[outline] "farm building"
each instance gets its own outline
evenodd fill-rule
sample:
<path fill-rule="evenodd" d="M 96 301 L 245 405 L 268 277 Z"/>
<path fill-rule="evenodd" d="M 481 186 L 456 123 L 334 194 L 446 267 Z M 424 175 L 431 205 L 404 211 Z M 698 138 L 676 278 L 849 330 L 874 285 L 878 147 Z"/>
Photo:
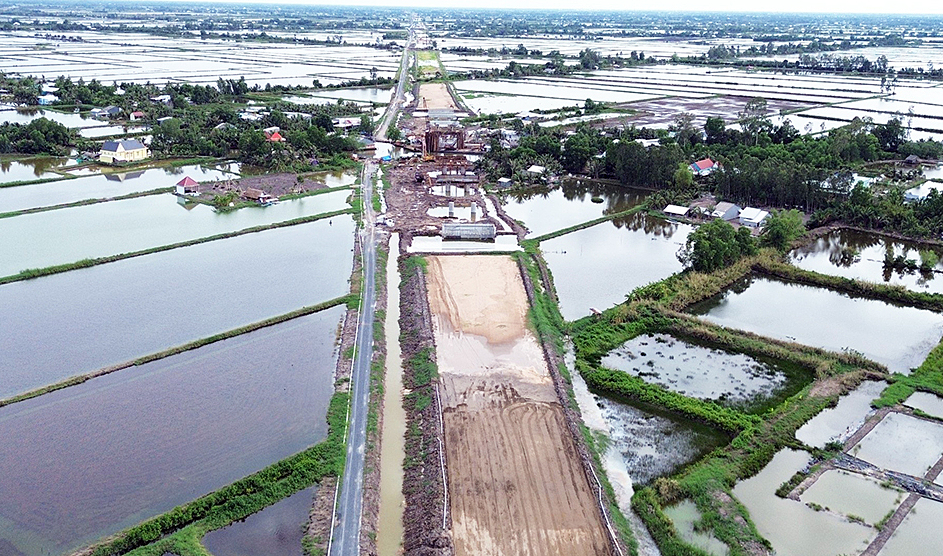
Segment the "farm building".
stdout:
<path fill-rule="evenodd" d="M 682 217 L 686 216 L 689 210 L 689 207 L 670 204 L 663 209 L 664 213 L 669 216 L 673 216 Z"/>
<path fill-rule="evenodd" d="M 198 194 L 198 189 L 199 183 L 188 176 L 176 183 L 175 190 L 176 195 L 187 195 Z"/>
<path fill-rule="evenodd" d="M 733 203 L 725 202 L 719 202 L 711 213 L 711 217 L 718 218 L 728 221 L 736 220 L 740 216 L 741 208 Z"/>
<path fill-rule="evenodd" d="M 276 203 L 277 202 L 277 198 L 271 195 L 264 193 L 261 189 L 249 188 L 243 194 L 244 198 L 251 201 L 255 201 L 264 206 Z"/>
<path fill-rule="evenodd" d="M 747 207 L 740 212 L 739 219 L 741 225 L 756 228 L 762 226 L 766 219 L 770 216 L 769 212 L 757 208 Z"/>
<path fill-rule="evenodd" d="M 150 156 L 150 152 L 148 148 L 138 140 L 132 139 L 131 140 L 113 141 L 105 141 L 100 152 L 99 157 L 100 162 L 106 163 L 125 162 L 133 162 L 143 160 Z"/>
<path fill-rule="evenodd" d="M 510 178 L 506 177 L 502 177 L 497 180 L 497 185 L 500 187 L 504 188 L 509 187 L 513 184 L 513 180 Z"/>

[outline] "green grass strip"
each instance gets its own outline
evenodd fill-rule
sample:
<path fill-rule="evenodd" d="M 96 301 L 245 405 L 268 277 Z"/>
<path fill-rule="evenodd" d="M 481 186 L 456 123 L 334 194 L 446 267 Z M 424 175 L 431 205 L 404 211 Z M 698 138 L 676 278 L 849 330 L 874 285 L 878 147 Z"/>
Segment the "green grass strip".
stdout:
<path fill-rule="evenodd" d="M 624 211 L 608 215 L 578 224 L 526 240 L 521 243 L 538 243 L 564 235 L 572 232 L 591 227 L 604 222 L 632 215 L 638 212 L 645 210 L 644 206 L 640 205 L 631 209 Z"/>
<path fill-rule="evenodd" d="M 68 203 L 32 208 L 4 213 L 0 213 L 0 219 L 61 209 L 97 204 L 105 202 L 126 200 L 135 198 L 172 192 L 174 190 L 173 186 L 145 191 L 132 193 L 115 197 L 89 199 Z"/>
<path fill-rule="evenodd" d="M 355 210 L 351 208 L 303 217 L 267 225 L 257 226 L 236 231 L 224 233 L 137 251 L 104 257 L 84 259 L 75 262 L 35 269 L 26 269 L 16 274 L 0 277 L 0 285 L 13 282 L 31 279 L 99 265 L 170 250 L 253 233 L 312 222 L 345 214 L 354 214 Z"/>
<path fill-rule="evenodd" d="M 16 187 L 20 186 L 41 184 L 46 183 L 80 178 L 80 176 L 69 174 L 60 175 L 62 176 L 32 180 L 24 180 L 2 183 L 0 183 L 0 188 Z"/>
<path fill-rule="evenodd" d="M 347 295 L 314 305 L 308 306 L 280 315 L 223 332 L 160 351 L 129 361 L 71 377 L 62 381 L 11 397 L 0 400 L 0 407 L 27 400 L 58 390 L 83 383 L 91 379 L 135 366 L 141 365 L 171 356 L 203 347 L 210 344 L 285 322 L 300 317 L 312 314 L 342 304 L 349 304 L 353 295 Z"/>
<path fill-rule="evenodd" d="M 909 375 L 904 375 L 896 373 L 890 378 L 892 382 L 871 405 L 878 408 L 896 405 L 903 402 L 916 391 L 923 391 L 943 396 L 943 340 L 928 355 L 922 364 Z"/>

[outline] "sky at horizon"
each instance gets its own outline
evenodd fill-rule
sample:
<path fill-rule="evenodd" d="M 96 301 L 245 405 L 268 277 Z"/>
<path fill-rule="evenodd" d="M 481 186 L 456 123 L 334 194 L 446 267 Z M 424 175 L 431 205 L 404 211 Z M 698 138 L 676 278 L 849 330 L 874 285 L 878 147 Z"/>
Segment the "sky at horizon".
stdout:
<path fill-rule="evenodd" d="M 200 0 L 215 3 L 271 5 L 317 5 L 336 6 L 340 5 L 390 7 L 441 8 L 457 7 L 468 8 L 517 9 L 536 9 L 620 11 L 714 12 L 848 14 L 921 15 L 943 15 L 943 2 L 936 0 L 918 0 L 901 4 L 876 0 L 794 0 L 778 3 L 758 2 L 754 0 L 716 0 L 711 3 L 695 0 L 662 0 L 655 6 L 647 2 L 619 0 L 592 0 L 586 4 L 574 5 L 572 0 L 521 0 L 510 5 L 504 0 L 468 0 L 459 4 L 450 0 Z M 192 0 L 167 0 L 174 2 L 192 2 Z"/>

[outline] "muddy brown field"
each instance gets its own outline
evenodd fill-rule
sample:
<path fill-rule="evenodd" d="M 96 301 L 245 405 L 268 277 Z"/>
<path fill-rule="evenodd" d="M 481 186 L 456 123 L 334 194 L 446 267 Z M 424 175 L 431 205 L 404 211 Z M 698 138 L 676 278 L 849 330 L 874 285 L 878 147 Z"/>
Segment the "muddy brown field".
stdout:
<path fill-rule="evenodd" d="M 446 85 L 442 83 L 432 83 L 430 84 L 421 84 L 419 91 L 419 97 L 417 106 L 421 109 L 429 110 L 444 109 L 458 109 Z"/>
<path fill-rule="evenodd" d="M 526 326 L 527 300 L 517 264 L 509 257 L 483 256 L 428 257 L 428 295 L 433 317 L 437 359 L 443 392 L 443 414 L 453 543 L 456 556 L 527 555 L 610 555 L 610 544 L 558 400 L 539 343 Z"/>

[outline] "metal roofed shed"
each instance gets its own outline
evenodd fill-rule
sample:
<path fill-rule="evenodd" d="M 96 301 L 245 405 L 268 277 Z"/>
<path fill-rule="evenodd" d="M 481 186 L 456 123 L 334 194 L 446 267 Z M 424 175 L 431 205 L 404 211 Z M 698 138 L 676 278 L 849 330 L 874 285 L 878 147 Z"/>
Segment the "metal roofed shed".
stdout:
<path fill-rule="evenodd" d="M 496 228 L 494 224 L 490 223 L 444 223 L 442 230 L 442 236 L 444 239 L 471 240 L 493 240 L 496 236 Z"/>
<path fill-rule="evenodd" d="M 686 215 L 689 211 L 689 207 L 670 204 L 663 209 L 663 211 L 666 215 L 682 217 Z"/>

